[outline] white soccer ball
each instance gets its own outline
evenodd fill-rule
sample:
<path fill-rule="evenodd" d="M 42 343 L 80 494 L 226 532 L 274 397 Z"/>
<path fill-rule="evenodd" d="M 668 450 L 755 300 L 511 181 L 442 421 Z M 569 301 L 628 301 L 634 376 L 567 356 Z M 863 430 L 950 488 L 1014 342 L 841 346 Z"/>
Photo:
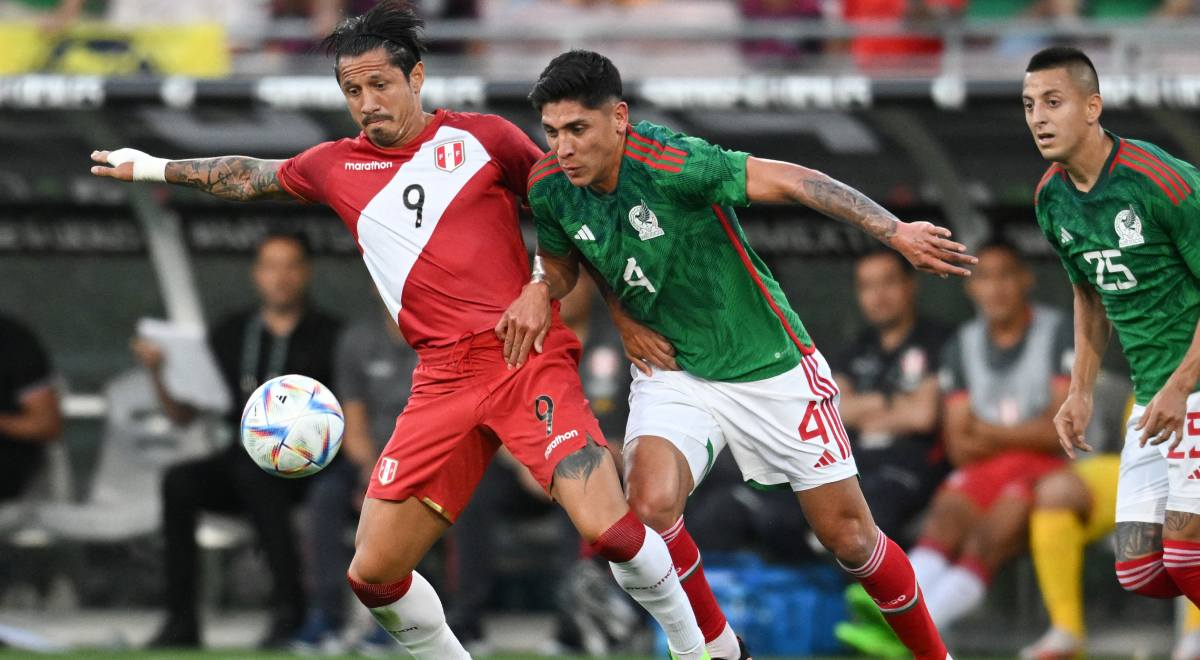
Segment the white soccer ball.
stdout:
<path fill-rule="evenodd" d="M 340 405 L 330 390 L 314 379 L 301 375 L 292 374 L 274 378 L 261 385 L 246 402 L 241 421 L 241 439 L 243 447 L 255 463 L 268 473 L 285 478 L 298 478 L 316 473 L 331 462 L 340 448 L 344 427 L 343 413 Z"/>

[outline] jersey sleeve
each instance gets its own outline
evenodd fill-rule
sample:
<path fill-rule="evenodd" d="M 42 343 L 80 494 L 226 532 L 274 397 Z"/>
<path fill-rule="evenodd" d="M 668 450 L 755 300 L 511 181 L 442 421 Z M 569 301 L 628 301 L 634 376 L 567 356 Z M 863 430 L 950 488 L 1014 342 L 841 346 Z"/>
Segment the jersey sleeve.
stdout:
<path fill-rule="evenodd" d="M 1166 199 L 1156 190 L 1152 194 L 1155 202 L 1151 208 L 1157 209 L 1158 220 L 1172 240 L 1181 257 L 1194 277 L 1200 278 L 1200 191 L 1200 174 L 1191 164 L 1172 158 L 1170 164 L 1192 191 L 1176 205 Z"/>
<path fill-rule="evenodd" d="M 563 228 L 552 206 L 546 196 L 542 186 L 535 186 L 530 189 L 529 202 L 536 228 L 538 250 L 552 256 L 566 256 L 573 249 L 573 244 Z"/>
<path fill-rule="evenodd" d="M 325 191 L 328 176 L 331 171 L 329 158 L 336 142 L 326 142 L 314 146 L 283 162 L 278 171 L 277 176 L 282 186 L 288 193 L 302 201 L 317 203 L 326 203 L 327 198 Z"/>
<path fill-rule="evenodd" d="M 490 131 L 488 150 L 493 160 L 498 166 L 501 172 L 503 184 L 517 196 L 523 199 L 527 194 L 527 178 L 533 166 L 544 154 L 526 133 L 507 120 L 496 116 Z"/>
<path fill-rule="evenodd" d="M 749 153 L 724 149 L 699 138 L 688 136 L 678 136 L 670 142 L 687 154 L 678 173 L 664 178 L 663 183 L 675 197 L 690 206 L 706 206 L 714 204 L 722 206 L 744 206 L 748 205 L 746 165 Z"/>

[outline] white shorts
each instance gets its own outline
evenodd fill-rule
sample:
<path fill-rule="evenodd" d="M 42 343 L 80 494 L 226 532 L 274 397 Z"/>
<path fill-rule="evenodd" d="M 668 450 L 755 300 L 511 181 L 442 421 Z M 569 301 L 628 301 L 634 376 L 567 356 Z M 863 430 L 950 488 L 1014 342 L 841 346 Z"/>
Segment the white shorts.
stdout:
<path fill-rule="evenodd" d="M 1116 522 L 1136 522 L 1163 523 L 1166 510 L 1200 514 L 1200 393 L 1192 393 L 1187 400 L 1187 418 L 1185 422 L 1185 437 L 1175 451 L 1169 452 L 1170 440 L 1159 445 L 1139 447 L 1140 431 L 1134 428 L 1143 415 L 1145 407 L 1138 405 L 1133 407 L 1126 429 L 1125 443 L 1121 455 L 1116 514 Z"/>
<path fill-rule="evenodd" d="M 669 440 L 687 459 L 693 478 L 693 488 L 701 483 L 718 455 L 728 444 L 747 484 L 756 487 L 777 487 L 800 491 L 852 477 L 858 473 L 837 407 L 839 396 L 827 363 L 818 351 L 803 358 L 795 368 L 771 378 L 747 382 L 708 381 L 681 371 L 654 371 L 650 377 L 634 369 L 624 449 L 626 470 L 633 464 L 639 436 L 658 436 Z"/>

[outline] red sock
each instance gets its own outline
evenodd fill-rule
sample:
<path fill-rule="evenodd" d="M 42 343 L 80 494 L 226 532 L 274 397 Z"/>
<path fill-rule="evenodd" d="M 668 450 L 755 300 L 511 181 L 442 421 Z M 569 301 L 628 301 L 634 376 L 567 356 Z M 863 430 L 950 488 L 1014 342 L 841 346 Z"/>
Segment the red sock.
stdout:
<path fill-rule="evenodd" d="M 842 567 L 856 578 L 876 603 L 899 638 L 914 655 L 916 660 L 945 660 L 947 651 L 921 597 L 915 574 L 904 552 L 879 529 L 875 548 L 867 562 L 859 568 Z"/>
<path fill-rule="evenodd" d="M 1172 540 L 1164 540 L 1164 557 L 1163 562 L 1170 577 L 1179 590 L 1193 603 L 1200 603 L 1200 543 Z"/>
<path fill-rule="evenodd" d="M 401 580 L 390 584 L 375 584 L 360 582 L 347 574 L 347 578 L 352 590 L 361 602 L 368 608 L 377 608 L 395 603 L 407 593 L 413 581 L 412 574 Z"/>
<path fill-rule="evenodd" d="M 1130 592 L 1153 598 L 1173 598 L 1183 593 L 1164 564 L 1164 553 L 1159 552 L 1139 558 L 1115 563 L 1116 573 L 1119 582 L 1124 589 Z M 1171 541 L 1166 541 L 1164 546 L 1169 548 Z"/>
<path fill-rule="evenodd" d="M 682 516 L 677 522 L 661 534 L 669 551 L 681 584 L 689 600 L 706 642 L 712 642 L 724 631 L 727 621 L 706 579 L 698 547 L 684 526 L 684 520 Z"/>
<path fill-rule="evenodd" d="M 625 515 L 604 532 L 590 546 L 596 553 L 612 563 L 624 563 L 633 559 L 641 549 L 645 541 L 646 527 L 631 509 Z"/>

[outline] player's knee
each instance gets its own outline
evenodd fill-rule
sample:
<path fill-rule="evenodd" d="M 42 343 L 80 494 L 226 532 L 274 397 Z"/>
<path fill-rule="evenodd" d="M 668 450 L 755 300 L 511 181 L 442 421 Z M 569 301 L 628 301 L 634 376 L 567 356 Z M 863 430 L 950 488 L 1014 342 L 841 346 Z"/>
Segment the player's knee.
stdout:
<path fill-rule="evenodd" d="M 347 576 L 352 585 L 356 582 L 361 584 L 382 585 L 402 581 L 412 574 L 413 567 L 401 565 L 394 561 L 390 561 L 359 546 L 356 551 L 347 572 Z"/>
<path fill-rule="evenodd" d="M 1038 483 L 1035 490 L 1035 506 L 1040 509 L 1068 509 L 1077 510 L 1081 508 L 1085 508 L 1088 500 L 1086 489 L 1077 477 L 1069 471 L 1061 471 L 1048 476 Z"/>
<path fill-rule="evenodd" d="M 855 517 L 842 518 L 835 529 L 818 533 L 818 537 L 822 544 L 843 564 L 847 566 L 861 566 L 869 560 L 877 541 L 878 528 L 873 524 Z"/>
<path fill-rule="evenodd" d="M 660 532 L 667 530 L 677 521 L 682 514 L 679 490 L 661 482 L 642 483 L 636 486 L 631 481 L 628 500 L 630 507 L 641 521 L 654 530 Z"/>

